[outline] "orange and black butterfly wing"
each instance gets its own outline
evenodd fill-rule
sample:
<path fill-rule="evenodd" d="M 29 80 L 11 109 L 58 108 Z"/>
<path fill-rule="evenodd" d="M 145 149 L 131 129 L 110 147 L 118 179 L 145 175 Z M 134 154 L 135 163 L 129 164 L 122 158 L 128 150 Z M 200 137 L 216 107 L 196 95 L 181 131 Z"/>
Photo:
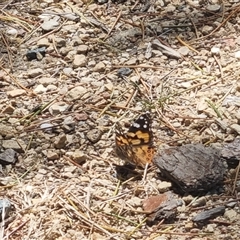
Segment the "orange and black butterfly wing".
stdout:
<path fill-rule="evenodd" d="M 135 165 L 143 167 L 148 163 L 152 163 L 153 154 L 155 153 L 155 149 L 153 145 L 153 134 L 151 130 L 151 119 L 149 113 L 145 113 L 135 120 L 127 132 L 128 133 L 123 133 L 123 132 L 119 124 L 117 128 L 115 141 L 116 143 L 116 152 L 119 157 Z"/>
<path fill-rule="evenodd" d="M 130 143 L 130 144 L 134 146 L 135 145 L 139 146 L 146 145 L 151 145 L 153 142 L 153 135 L 151 129 L 151 119 L 149 113 L 146 113 L 142 115 L 137 119 L 136 119 L 130 127 L 127 133 L 126 133 L 128 140 Z"/>
<path fill-rule="evenodd" d="M 127 161 L 131 161 L 132 156 L 132 152 L 131 148 L 130 143 L 126 135 L 123 131 L 120 125 L 118 123 L 117 125 L 115 135 L 115 139 L 116 151 L 117 155 L 122 159 Z"/>

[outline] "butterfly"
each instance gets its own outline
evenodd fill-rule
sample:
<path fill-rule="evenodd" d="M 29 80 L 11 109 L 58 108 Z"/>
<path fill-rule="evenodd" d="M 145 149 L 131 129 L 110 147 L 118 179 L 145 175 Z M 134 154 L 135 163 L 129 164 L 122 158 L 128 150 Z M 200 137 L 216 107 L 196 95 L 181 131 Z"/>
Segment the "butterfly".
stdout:
<path fill-rule="evenodd" d="M 155 152 L 155 148 L 153 144 L 153 134 L 151 128 L 151 120 L 150 113 L 146 112 L 148 113 L 143 114 L 138 118 L 134 121 L 126 133 L 124 133 L 119 123 L 116 128 L 115 145 L 116 143 L 116 152 L 119 157 L 129 163 L 136 166 L 145 167 L 146 165 L 151 163 Z"/>

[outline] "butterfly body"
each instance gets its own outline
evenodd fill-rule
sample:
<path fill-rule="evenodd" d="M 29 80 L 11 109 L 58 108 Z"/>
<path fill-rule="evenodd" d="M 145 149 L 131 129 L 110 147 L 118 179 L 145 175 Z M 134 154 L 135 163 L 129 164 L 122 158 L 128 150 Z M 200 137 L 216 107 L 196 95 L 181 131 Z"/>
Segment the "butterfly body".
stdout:
<path fill-rule="evenodd" d="M 152 159 L 155 152 L 155 149 L 153 145 L 153 134 L 151 130 L 151 119 L 149 113 L 145 113 L 135 120 L 126 133 L 124 133 L 120 126 L 121 125 L 117 125 L 116 136 L 115 140 L 116 146 L 116 152 L 119 157 L 128 162 L 134 165 L 139 166 L 144 168 L 146 164 L 152 163 Z"/>

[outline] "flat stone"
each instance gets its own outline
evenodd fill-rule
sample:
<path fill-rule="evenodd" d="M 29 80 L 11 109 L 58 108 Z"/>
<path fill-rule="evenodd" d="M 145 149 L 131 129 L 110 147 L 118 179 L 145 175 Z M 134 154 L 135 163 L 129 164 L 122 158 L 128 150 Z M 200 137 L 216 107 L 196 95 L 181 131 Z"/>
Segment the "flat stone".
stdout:
<path fill-rule="evenodd" d="M 234 53 L 235 58 L 238 58 L 239 60 L 240 56 L 240 51 L 238 51 Z"/>
<path fill-rule="evenodd" d="M 232 124 L 230 127 L 230 128 L 239 134 L 240 134 L 240 125 L 238 124 Z"/>
<path fill-rule="evenodd" d="M 185 46 L 183 46 L 179 48 L 178 51 L 178 52 L 184 56 L 187 56 L 189 53 L 189 48 Z"/>
<path fill-rule="evenodd" d="M 137 64 L 138 59 L 136 58 L 132 58 L 130 59 L 126 62 L 124 63 L 127 65 L 133 65 Z"/>
<path fill-rule="evenodd" d="M 17 160 L 17 156 L 15 151 L 12 149 L 7 149 L 2 153 L 0 153 L 0 163 L 4 165 L 10 164 L 14 164 Z"/>
<path fill-rule="evenodd" d="M 46 89 L 42 84 L 40 84 L 32 91 L 37 94 L 44 93 L 47 91 L 47 87 Z"/>
<path fill-rule="evenodd" d="M 55 91 L 59 88 L 58 87 L 52 84 L 50 84 L 46 87 L 47 91 L 48 92 Z"/>
<path fill-rule="evenodd" d="M 204 34 L 209 34 L 213 29 L 213 27 L 211 26 L 205 25 L 204 27 L 203 25 L 202 32 Z"/>
<path fill-rule="evenodd" d="M 186 196 L 185 196 L 181 199 L 185 202 L 185 206 L 186 205 L 190 204 L 193 200 L 194 199 L 192 195 L 188 195 Z"/>
<path fill-rule="evenodd" d="M 220 54 L 220 48 L 215 46 L 214 45 L 211 49 L 211 53 L 216 55 Z"/>
<path fill-rule="evenodd" d="M 112 91 L 114 87 L 113 83 L 111 82 L 108 83 L 104 85 L 106 89 L 109 89 L 107 90 Z"/>
<path fill-rule="evenodd" d="M 208 224 L 205 230 L 207 233 L 214 233 L 216 227 L 215 224 Z"/>
<path fill-rule="evenodd" d="M 15 108 L 13 106 L 9 105 L 7 105 L 2 111 L 1 113 L 6 114 L 12 114 L 14 112 Z"/>
<path fill-rule="evenodd" d="M 46 21 L 45 21 L 41 24 L 41 28 L 45 31 L 50 31 L 56 29 L 60 24 L 57 19 L 51 19 Z"/>
<path fill-rule="evenodd" d="M 47 154 L 47 159 L 51 160 L 55 160 L 59 159 L 59 155 L 55 152 L 52 151 L 48 151 Z"/>
<path fill-rule="evenodd" d="M 41 127 L 39 128 L 45 131 L 47 131 L 51 132 L 54 126 L 53 124 L 49 123 L 44 123 L 42 124 L 38 127 Z"/>
<path fill-rule="evenodd" d="M 192 207 L 198 207 L 206 205 L 207 200 L 205 196 L 198 198 L 197 200 L 192 203 Z"/>
<path fill-rule="evenodd" d="M 25 149 L 25 144 L 24 146 L 19 144 L 18 141 L 12 139 L 10 140 L 2 140 L 2 147 L 5 149 L 12 149 L 16 151 L 21 153 L 25 151 L 22 149 Z"/>
<path fill-rule="evenodd" d="M 14 35 L 13 36 L 18 34 L 18 31 L 16 29 L 12 28 L 6 31 L 6 33 L 10 35 Z"/>
<path fill-rule="evenodd" d="M 70 106 L 64 102 L 57 102 L 50 106 L 49 111 L 52 115 L 55 115 L 63 112 Z"/>
<path fill-rule="evenodd" d="M 34 78 L 38 76 L 43 74 L 44 73 L 43 70 L 44 69 L 38 68 L 34 69 L 30 69 L 27 73 L 27 74 L 30 78 Z"/>
<path fill-rule="evenodd" d="M 208 105 L 206 101 L 205 97 L 201 97 L 198 101 L 197 103 L 197 107 L 196 107 L 199 112 L 201 112 L 208 108 Z"/>
<path fill-rule="evenodd" d="M 163 181 L 161 181 L 160 184 L 157 185 L 157 187 L 160 192 L 165 192 L 163 191 L 170 190 L 168 189 L 172 187 L 172 186 L 171 182 Z"/>
<path fill-rule="evenodd" d="M 16 90 L 7 91 L 7 96 L 10 97 L 15 97 L 20 96 L 26 93 L 26 91 L 22 89 L 14 89 Z"/>
<path fill-rule="evenodd" d="M 13 128 L 10 126 L 8 126 L 4 124 L 0 124 L 0 136 L 3 136 L 4 137 L 12 133 L 13 133 Z"/>
<path fill-rule="evenodd" d="M 74 52 L 76 53 L 76 51 L 72 51 L 72 47 L 70 46 L 65 46 L 67 47 L 62 47 L 59 51 L 59 53 L 63 56 L 67 56 L 66 59 L 71 60 L 73 59 L 74 54 L 71 53 Z"/>
<path fill-rule="evenodd" d="M 66 45 L 66 39 L 58 37 L 55 38 L 56 46 L 60 48 L 61 47 L 65 47 Z"/>
<path fill-rule="evenodd" d="M 77 48 L 77 53 L 80 54 L 86 54 L 88 50 L 88 46 L 86 45 L 79 45 Z"/>
<path fill-rule="evenodd" d="M 73 69 L 69 67 L 63 69 L 63 73 L 67 76 L 70 76 L 73 71 Z"/>
<path fill-rule="evenodd" d="M 73 65 L 74 68 L 86 66 L 87 62 L 87 57 L 85 55 L 81 54 L 78 54 L 74 56 Z"/>
<path fill-rule="evenodd" d="M 54 146 L 58 149 L 64 148 L 66 144 L 67 140 L 67 138 L 65 134 L 61 134 L 61 135 L 57 137 L 55 143 L 54 141 Z"/>
<path fill-rule="evenodd" d="M 93 70 L 93 71 L 98 72 L 104 72 L 106 68 L 104 63 L 102 62 L 100 62 L 96 64 Z"/>
<path fill-rule="evenodd" d="M 78 14 L 74 13 L 66 13 L 62 15 L 62 17 L 72 21 L 79 21 L 80 17 Z"/>
<path fill-rule="evenodd" d="M 221 9 L 221 5 L 217 4 L 210 4 L 212 5 L 207 5 L 206 9 L 209 11 L 216 12 L 217 12 Z"/>
<path fill-rule="evenodd" d="M 134 196 L 133 197 L 129 199 L 126 201 L 128 205 L 129 204 L 131 206 L 137 208 L 135 207 L 140 207 L 142 204 L 142 199 L 138 197 Z"/>
<path fill-rule="evenodd" d="M 74 100 L 80 99 L 82 95 L 84 95 L 87 91 L 87 89 L 81 86 L 78 86 L 72 89 L 68 92 L 68 96 Z"/>
<path fill-rule="evenodd" d="M 87 138 L 90 142 L 94 143 L 98 142 L 101 138 L 102 134 L 103 134 L 101 130 L 97 129 L 92 129 L 88 131 L 86 135 Z"/>
<path fill-rule="evenodd" d="M 236 96 L 227 96 L 224 100 L 222 104 L 222 106 L 235 106 L 240 107 L 240 97 Z"/>
<path fill-rule="evenodd" d="M 74 151 L 72 155 L 73 160 L 79 164 L 81 164 L 86 161 L 87 157 L 83 152 L 77 149 L 76 151 L 75 149 L 75 153 Z"/>
<path fill-rule="evenodd" d="M 39 39 L 37 43 L 38 47 L 49 47 L 50 46 L 50 42 L 49 42 L 48 38 L 41 38 L 40 41 Z"/>
<path fill-rule="evenodd" d="M 121 77 L 128 76 L 132 73 L 132 69 L 128 68 L 120 68 L 117 73 L 118 76 Z"/>
<path fill-rule="evenodd" d="M 44 77 L 39 79 L 38 78 L 39 83 L 43 85 L 44 86 L 46 86 L 53 83 L 57 82 L 57 79 L 56 78 Z"/>
<path fill-rule="evenodd" d="M 73 116 L 69 116 L 65 118 L 64 117 L 63 123 L 66 125 L 71 125 L 75 123 Z"/>
<path fill-rule="evenodd" d="M 237 219 L 238 217 L 239 219 L 237 212 L 233 209 L 229 209 L 231 210 L 226 210 L 224 214 L 224 218 L 225 216 L 228 220 L 233 221 Z"/>

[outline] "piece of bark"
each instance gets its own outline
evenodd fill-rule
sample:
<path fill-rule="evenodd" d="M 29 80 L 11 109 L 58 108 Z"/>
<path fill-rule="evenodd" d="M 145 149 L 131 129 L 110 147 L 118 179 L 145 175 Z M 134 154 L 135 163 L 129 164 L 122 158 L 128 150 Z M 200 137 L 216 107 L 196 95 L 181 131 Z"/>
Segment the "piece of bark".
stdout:
<path fill-rule="evenodd" d="M 225 211 L 225 207 L 223 206 L 219 206 L 221 207 L 216 207 L 209 210 L 203 211 L 195 216 L 192 220 L 194 222 L 198 222 L 196 223 L 203 222 L 204 222 L 217 217 L 218 216 L 223 215 Z"/>
<path fill-rule="evenodd" d="M 149 212 L 147 220 L 148 225 L 149 224 L 153 224 L 155 220 L 161 220 L 163 219 L 168 222 L 174 219 L 176 215 L 177 211 L 177 207 L 182 205 L 183 201 L 175 196 L 171 191 L 155 196 L 152 196 L 147 199 L 146 198 L 143 202 L 143 210 Z"/>
<path fill-rule="evenodd" d="M 212 147 L 206 147 L 201 144 L 189 144 L 179 147 L 174 147 L 163 150 L 158 152 L 155 156 L 153 161 L 160 170 L 163 175 L 174 183 L 180 187 L 179 191 L 185 193 L 194 192 L 204 192 L 209 190 L 218 184 L 222 182 L 225 173 L 227 168 L 226 165 L 220 156 L 220 151 Z"/>

